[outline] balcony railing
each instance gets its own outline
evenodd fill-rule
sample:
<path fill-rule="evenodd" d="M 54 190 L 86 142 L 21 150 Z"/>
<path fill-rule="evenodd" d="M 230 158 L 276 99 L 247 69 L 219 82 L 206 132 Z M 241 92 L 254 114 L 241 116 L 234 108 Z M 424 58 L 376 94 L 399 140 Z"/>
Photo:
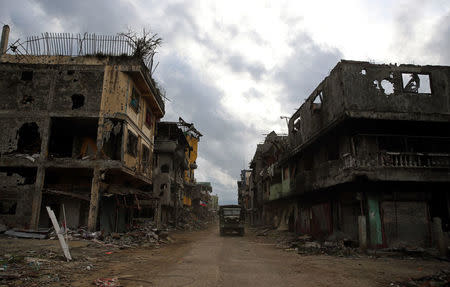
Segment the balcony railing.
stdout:
<path fill-rule="evenodd" d="M 377 153 L 370 153 L 357 158 L 349 154 L 343 155 L 344 165 L 344 169 L 358 167 L 387 167 L 410 168 L 450 168 L 450 154 L 434 153 L 422 153 L 400 152 L 379 152 Z"/>

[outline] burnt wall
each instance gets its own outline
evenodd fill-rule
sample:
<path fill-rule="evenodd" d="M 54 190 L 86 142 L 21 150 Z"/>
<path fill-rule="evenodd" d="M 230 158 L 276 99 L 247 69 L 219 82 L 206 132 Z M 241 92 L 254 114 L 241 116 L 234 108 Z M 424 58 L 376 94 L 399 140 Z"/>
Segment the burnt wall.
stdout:
<path fill-rule="evenodd" d="M 377 114 L 390 113 L 399 113 L 398 118 L 402 118 L 406 120 L 421 120 L 424 115 L 429 114 L 439 114 L 450 116 L 449 100 L 450 94 L 450 67 L 430 66 L 400 65 L 378 65 L 365 62 L 352 62 L 346 61 L 339 64 L 340 68 L 341 78 L 344 85 L 345 101 L 346 109 L 352 111 L 364 112 L 371 113 L 373 117 L 377 117 Z M 411 79 L 410 75 L 420 75 L 419 82 L 412 86 L 405 87 Z M 378 117 L 390 119 L 390 115 L 378 115 Z M 370 117 L 370 114 L 364 115 Z"/>
<path fill-rule="evenodd" d="M 97 65 L 54 65 L 32 64 L 20 64 L 0 63 L 0 110 L 23 111 L 50 111 L 54 113 L 62 112 L 66 113 L 89 112 L 94 112 L 99 113 L 103 84 L 104 67 Z"/>
<path fill-rule="evenodd" d="M 413 121 L 446 122 L 450 121 L 450 67 L 440 66 L 390 65 L 381 65 L 365 62 L 341 61 L 311 94 L 289 120 L 289 143 L 293 148 L 297 148 L 337 125 L 346 118 L 356 118 Z"/>
<path fill-rule="evenodd" d="M 0 170 L 0 221 L 8 226 L 16 226 L 27 228 L 31 217 L 31 210 L 32 194 L 34 187 L 36 169 L 28 168 L 30 169 L 20 169 L 4 169 Z"/>

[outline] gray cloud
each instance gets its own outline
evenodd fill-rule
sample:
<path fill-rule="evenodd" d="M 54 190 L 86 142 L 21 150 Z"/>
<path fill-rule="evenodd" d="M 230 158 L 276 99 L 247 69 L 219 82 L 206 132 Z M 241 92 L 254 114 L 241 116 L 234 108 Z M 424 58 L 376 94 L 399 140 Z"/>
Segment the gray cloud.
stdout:
<path fill-rule="evenodd" d="M 241 55 L 237 54 L 234 54 L 226 58 L 226 63 L 231 67 L 234 72 L 239 73 L 246 72 L 250 74 L 255 80 L 260 80 L 261 76 L 265 73 L 266 73 L 266 69 L 262 63 L 251 63 L 245 60 Z"/>
<path fill-rule="evenodd" d="M 342 53 L 337 49 L 326 49 L 320 46 L 316 43 L 307 34 L 301 33 L 289 44 L 294 51 L 291 56 L 274 71 L 274 77 L 282 84 L 285 94 L 279 99 L 284 103 L 283 107 L 286 113 L 290 115 L 297 109 L 322 80 L 328 75 L 331 70 L 339 61 L 342 57 Z"/>
<path fill-rule="evenodd" d="M 439 63 L 437 64 L 444 65 L 450 65 L 450 11 L 444 16 L 443 16 L 435 27 L 434 32 L 430 40 L 425 47 L 425 51 L 432 51 L 436 55 L 438 55 L 439 59 Z"/>

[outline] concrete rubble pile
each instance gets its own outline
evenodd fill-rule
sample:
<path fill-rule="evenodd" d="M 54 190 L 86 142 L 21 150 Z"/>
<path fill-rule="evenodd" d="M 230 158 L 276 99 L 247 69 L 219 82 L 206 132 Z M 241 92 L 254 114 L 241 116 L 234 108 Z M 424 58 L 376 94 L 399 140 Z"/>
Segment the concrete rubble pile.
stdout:
<path fill-rule="evenodd" d="M 320 241 L 314 240 L 312 236 L 308 235 L 304 235 L 298 236 L 291 232 L 277 230 L 270 227 L 262 228 L 256 231 L 256 235 L 270 238 L 276 240 L 276 246 L 287 251 L 295 251 L 299 254 L 324 254 L 343 257 L 358 257 L 358 252 L 357 243 L 347 238 L 342 234 L 333 234 L 324 241 Z"/>
<path fill-rule="evenodd" d="M 161 244 L 165 244 L 174 241 L 169 237 L 168 228 L 162 228 L 158 229 L 153 221 L 147 220 L 140 220 L 134 222 L 133 226 L 125 233 L 112 233 L 108 235 L 103 238 L 103 242 L 107 244 L 111 244 L 120 248 L 135 247 L 145 247 L 158 246 Z"/>
<path fill-rule="evenodd" d="M 189 211 L 184 209 L 180 209 L 180 212 L 178 216 L 178 221 L 176 227 L 176 229 L 181 230 L 190 230 L 188 231 L 197 230 L 202 230 L 207 228 L 209 223 L 211 223 L 206 219 L 202 219 L 196 216 L 196 215 Z"/>

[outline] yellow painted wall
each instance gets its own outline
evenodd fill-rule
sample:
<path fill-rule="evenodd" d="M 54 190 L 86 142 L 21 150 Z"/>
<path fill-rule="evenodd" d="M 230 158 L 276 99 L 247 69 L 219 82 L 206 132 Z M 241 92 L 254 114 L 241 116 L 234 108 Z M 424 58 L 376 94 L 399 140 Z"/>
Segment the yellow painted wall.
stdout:
<path fill-rule="evenodd" d="M 187 197 L 188 196 L 183 196 L 183 204 L 187 206 L 191 206 L 192 205 L 192 201 L 191 198 Z"/>
<path fill-rule="evenodd" d="M 145 110 L 151 107 L 147 99 L 141 95 L 139 104 L 140 108 L 138 112 L 131 108 L 130 104 L 133 87 L 141 94 L 139 90 L 134 84 L 133 80 L 128 74 L 121 72 L 119 66 L 105 66 L 105 73 L 101 111 L 101 116 L 112 116 L 116 114 L 122 114 L 127 115 L 130 122 L 125 125 L 124 130 L 124 139 L 122 148 L 124 153 L 124 164 L 129 168 L 138 171 L 141 169 L 142 143 L 149 148 L 151 155 L 153 152 L 154 133 L 156 118 L 152 112 L 152 126 L 145 125 Z M 127 142 L 129 129 L 138 137 L 137 158 L 127 153 Z M 147 176 L 152 176 L 150 172 Z"/>
<path fill-rule="evenodd" d="M 193 182 L 194 180 L 194 169 L 190 168 L 191 163 L 193 163 L 196 161 L 198 152 L 198 145 L 199 139 L 189 135 L 187 135 L 186 138 L 189 144 L 192 148 L 192 151 L 190 151 L 190 157 L 189 155 L 189 151 L 186 151 L 186 157 L 188 160 L 189 165 L 189 169 L 185 171 L 185 181 L 188 182 Z"/>

